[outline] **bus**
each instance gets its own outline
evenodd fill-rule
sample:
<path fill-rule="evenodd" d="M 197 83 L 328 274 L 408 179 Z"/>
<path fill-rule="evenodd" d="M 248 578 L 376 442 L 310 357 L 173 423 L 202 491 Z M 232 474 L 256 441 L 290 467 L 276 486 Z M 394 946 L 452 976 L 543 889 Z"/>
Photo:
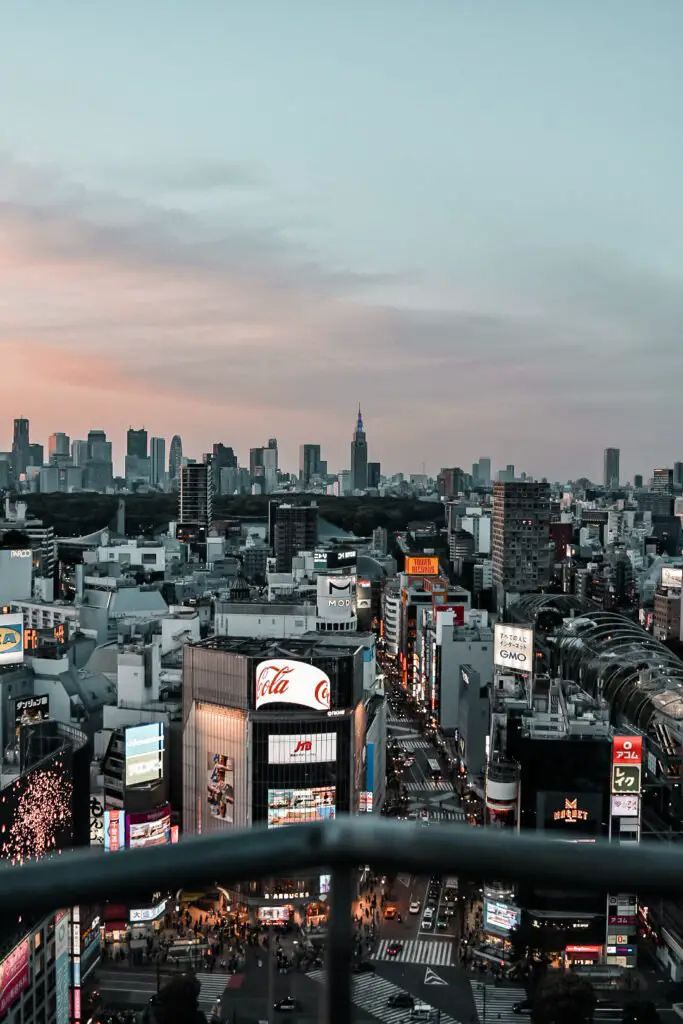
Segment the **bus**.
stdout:
<path fill-rule="evenodd" d="M 433 781 L 441 780 L 442 776 L 441 768 L 439 762 L 435 759 L 427 759 L 428 770 Z"/>

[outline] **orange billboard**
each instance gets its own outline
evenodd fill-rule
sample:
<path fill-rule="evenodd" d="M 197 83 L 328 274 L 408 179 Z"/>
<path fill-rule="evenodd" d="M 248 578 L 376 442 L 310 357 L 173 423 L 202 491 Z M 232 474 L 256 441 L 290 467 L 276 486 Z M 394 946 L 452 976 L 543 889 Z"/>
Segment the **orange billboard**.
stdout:
<path fill-rule="evenodd" d="M 406 556 L 405 561 L 405 567 L 404 571 L 409 575 L 414 576 L 439 576 L 439 561 L 438 557 L 432 556 Z"/>

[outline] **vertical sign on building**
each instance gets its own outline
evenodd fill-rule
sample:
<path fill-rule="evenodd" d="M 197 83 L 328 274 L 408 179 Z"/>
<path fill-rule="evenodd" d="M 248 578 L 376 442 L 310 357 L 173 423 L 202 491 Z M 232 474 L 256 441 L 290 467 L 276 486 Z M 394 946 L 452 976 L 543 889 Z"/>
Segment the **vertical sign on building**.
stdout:
<path fill-rule="evenodd" d="M 55 918 L 55 967 L 56 989 L 56 1012 L 55 1016 L 56 1024 L 70 1024 L 70 973 L 69 954 L 70 934 L 70 915 L 68 910 L 57 911 Z"/>
<path fill-rule="evenodd" d="M 610 794 L 610 842 L 621 843 L 640 842 L 640 812 L 643 741 L 641 736 L 618 736 L 613 737 Z M 628 968 L 635 968 L 637 963 L 637 924 L 638 910 L 637 895 L 632 893 L 609 894 L 607 901 L 606 947 L 606 964 Z"/>
<path fill-rule="evenodd" d="M 71 932 L 70 947 L 71 957 L 73 1001 L 72 1006 L 72 1021 L 76 1024 L 81 1021 L 81 935 L 80 906 L 73 906 L 71 913 Z"/>

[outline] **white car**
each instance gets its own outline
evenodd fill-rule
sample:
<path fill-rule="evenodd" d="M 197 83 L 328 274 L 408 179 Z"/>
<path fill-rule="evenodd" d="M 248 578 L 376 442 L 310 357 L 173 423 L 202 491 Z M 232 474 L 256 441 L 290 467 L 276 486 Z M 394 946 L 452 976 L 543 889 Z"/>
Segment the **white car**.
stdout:
<path fill-rule="evenodd" d="M 419 914 L 421 907 L 420 901 L 415 900 L 411 902 L 409 906 L 409 910 L 410 914 Z"/>

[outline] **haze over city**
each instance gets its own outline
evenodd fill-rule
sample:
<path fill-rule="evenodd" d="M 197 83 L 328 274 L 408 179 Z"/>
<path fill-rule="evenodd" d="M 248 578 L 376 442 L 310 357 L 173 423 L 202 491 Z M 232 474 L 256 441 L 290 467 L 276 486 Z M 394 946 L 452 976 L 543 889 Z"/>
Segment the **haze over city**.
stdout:
<path fill-rule="evenodd" d="M 672 0 L 655 5 L 519 2 L 503 19 L 500 7 L 435 0 L 427 8 L 386 2 L 229 4 L 170 0 L 161 7 L 123 2 L 107 9 L 73 0 L 50 19 L 38 3 L 16 7 L 3 25 L 0 250 L 3 286 L 0 405 L 6 411 L 1 447 L 8 447 L 11 416 L 28 416 L 37 437 L 60 429 L 78 438 L 101 426 L 121 449 L 127 426 L 143 424 L 161 437 L 181 433 L 188 453 L 198 456 L 220 437 L 241 453 L 277 434 L 285 465 L 295 466 L 299 443 L 320 442 L 332 466 L 345 466 L 356 406 L 361 401 L 373 450 L 387 472 L 469 463 L 483 452 L 552 479 L 601 475 L 602 448 L 620 446 L 624 478 L 674 460 L 680 369 L 682 207 L 678 177 L 682 145 L 677 125 L 683 8 Z"/>

